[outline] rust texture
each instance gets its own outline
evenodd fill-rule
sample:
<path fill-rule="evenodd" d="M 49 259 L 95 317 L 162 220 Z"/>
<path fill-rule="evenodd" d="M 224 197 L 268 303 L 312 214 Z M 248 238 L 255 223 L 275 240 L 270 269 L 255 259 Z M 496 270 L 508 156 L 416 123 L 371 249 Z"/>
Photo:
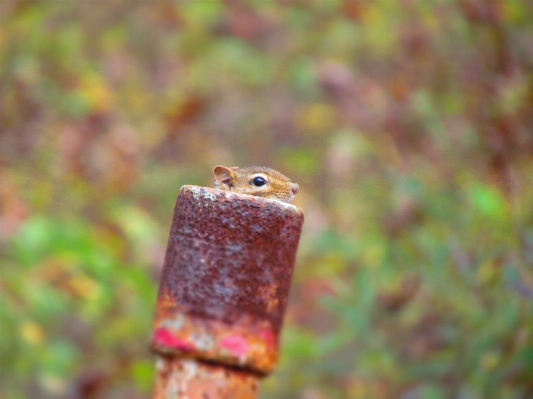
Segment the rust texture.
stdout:
<path fill-rule="evenodd" d="M 157 363 L 157 370 L 158 376 L 153 399 L 218 399 L 222 398 L 235 399 L 254 399 L 258 397 L 260 376 L 256 374 L 241 370 L 223 367 L 217 365 L 205 363 L 190 359 L 175 357 L 170 358 L 160 357 Z"/>
<path fill-rule="evenodd" d="M 158 387 L 170 387 L 169 377 L 181 379 L 185 374 L 191 377 L 189 362 L 188 375 L 184 370 L 185 360 L 194 362 L 203 370 L 210 370 L 197 375 L 204 382 L 212 377 L 218 381 L 228 376 L 228 384 L 240 381 L 247 386 L 253 387 L 252 381 L 271 372 L 277 363 L 279 339 L 293 272 L 296 253 L 304 217 L 302 210 L 296 206 L 272 200 L 197 186 L 183 186 L 178 196 L 160 285 L 152 347 L 160 355 L 165 367 L 160 367 Z M 225 372 L 215 370 L 221 366 Z M 183 396 L 167 396 L 174 399 Z M 215 398 L 227 396 L 204 396 Z M 241 398 L 255 397 L 245 395 Z"/>

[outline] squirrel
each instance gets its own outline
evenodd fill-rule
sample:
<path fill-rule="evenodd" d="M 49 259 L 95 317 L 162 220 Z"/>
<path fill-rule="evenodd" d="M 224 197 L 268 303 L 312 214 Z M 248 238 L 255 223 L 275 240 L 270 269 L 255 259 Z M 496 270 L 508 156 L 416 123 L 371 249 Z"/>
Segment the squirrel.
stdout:
<path fill-rule="evenodd" d="M 215 178 L 215 188 L 228 191 L 282 201 L 289 203 L 299 191 L 299 185 L 291 181 L 288 177 L 273 169 L 266 167 L 256 166 L 240 167 L 227 167 L 219 165 L 215 167 L 213 171 Z"/>

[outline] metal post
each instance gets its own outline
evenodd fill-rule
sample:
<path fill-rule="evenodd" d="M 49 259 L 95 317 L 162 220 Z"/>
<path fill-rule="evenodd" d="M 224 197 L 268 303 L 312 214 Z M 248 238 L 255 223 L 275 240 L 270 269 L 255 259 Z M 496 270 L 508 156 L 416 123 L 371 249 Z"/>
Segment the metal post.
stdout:
<path fill-rule="evenodd" d="M 152 347 L 159 357 L 154 399 L 222 399 L 257 399 L 260 379 L 274 370 L 279 354 L 279 339 L 293 272 L 295 258 L 304 217 L 302 209 L 286 203 L 197 186 L 182 186 L 177 201 L 159 291 Z"/>

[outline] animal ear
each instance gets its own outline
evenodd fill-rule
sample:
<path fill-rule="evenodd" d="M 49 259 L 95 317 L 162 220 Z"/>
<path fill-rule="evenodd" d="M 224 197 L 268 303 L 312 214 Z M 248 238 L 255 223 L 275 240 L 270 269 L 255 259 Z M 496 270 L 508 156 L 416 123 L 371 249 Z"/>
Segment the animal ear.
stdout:
<path fill-rule="evenodd" d="M 214 168 L 213 172 L 215 176 L 215 178 L 217 182 L 221 182 L 227 184 L 229 184 L 233 178 L 235 174 L 234 172 L 235 168 L 230 168 L 223 166 L 219 165 Z"/>

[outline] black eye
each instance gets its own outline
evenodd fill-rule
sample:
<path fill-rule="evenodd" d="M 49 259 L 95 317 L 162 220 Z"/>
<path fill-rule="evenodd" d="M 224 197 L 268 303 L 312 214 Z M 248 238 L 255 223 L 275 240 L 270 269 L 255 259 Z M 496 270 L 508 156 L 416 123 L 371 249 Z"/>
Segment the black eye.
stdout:
<path fill-rule="evenodd" d="M 267 184 L 267 181 L 262 177 L 255 177 L 252 182 L 254 186 L 259 187 L 263 186 L 263 185 Z"/>

